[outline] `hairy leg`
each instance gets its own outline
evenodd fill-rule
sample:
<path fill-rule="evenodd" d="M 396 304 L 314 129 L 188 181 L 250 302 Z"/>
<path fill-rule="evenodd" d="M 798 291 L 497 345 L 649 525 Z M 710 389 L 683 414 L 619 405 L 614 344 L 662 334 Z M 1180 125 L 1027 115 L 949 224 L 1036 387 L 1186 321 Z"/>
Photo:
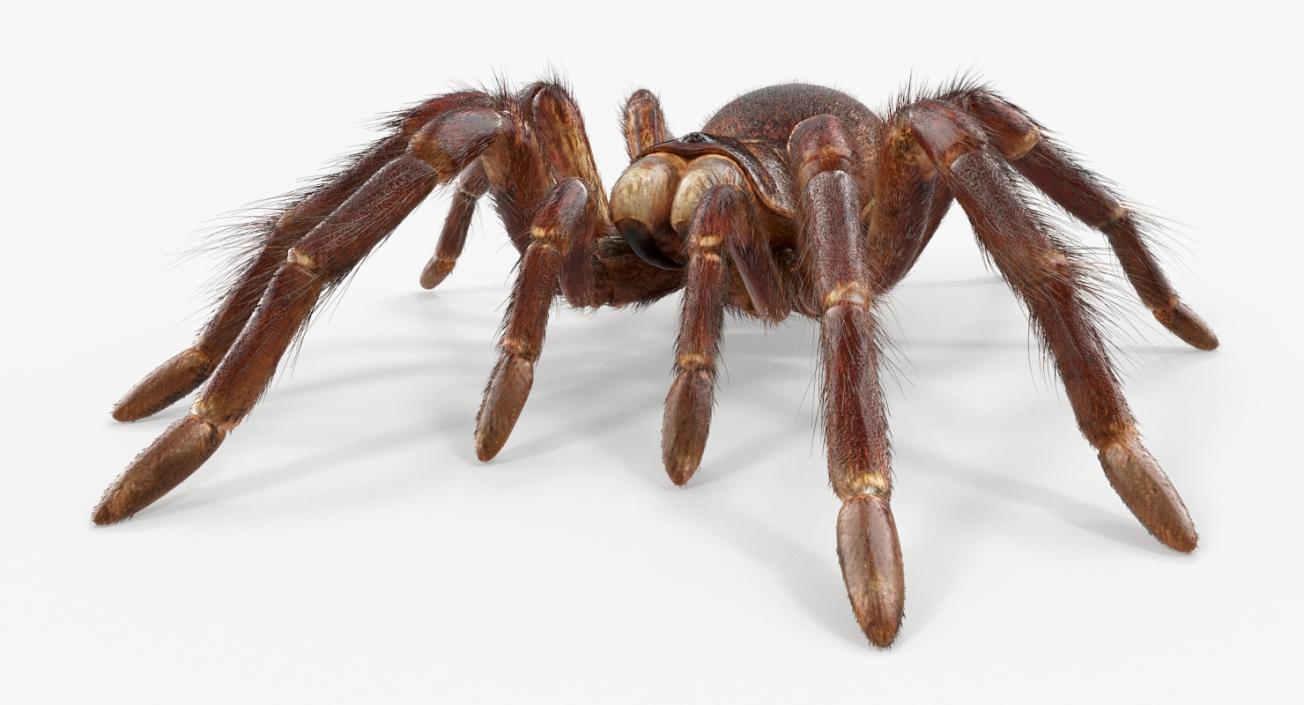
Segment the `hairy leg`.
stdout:
<path fill-rule="evenodd" d="M 342 278 L 436 185 L 464 173 L 465 197 L 454 206 L 429 275 L 440 276 L 440 254 L 457 257 L 476 194 L 489 192 L 509 235 L 524 259 L 502 347 L 504 354 L 491 379 L 477 423 L 477 451 L 486 460 L 501 448 L 523 405 L 542 338 L 547 309 L 558 287 L 574 305 L 620 305 L 652 301 L 679 287 L 681 274 L 648 267 L 615 234 L 578 108 L 562 86 L 536 82 L 514 96 L 467 92 L 436 98 L 399 117 L 393 124 L 396 133 L 334 180 L 303 201 L 325 211 L 334 202 L 331 216 L 313 215 L 307 206 L 290 210 L 277 224 L 295 236 L 293 243 L 272 239 L 236 288 L 260 293 L 237 320 L 239 337 L 226 344 L 212 381 L 190 414 L 139 455 L 106 494 L 94 517 L 99 524 L 117 521 L 152 503 L 195 471 L 256 402 L 272 375 L 282 354 L 307 319 L 322 291 Z M 164 386 L 185 387 L 176 397 L 193 388 L 183 365 L 209 364 L 208 357 L 185 354 L 144 382 L 138 398 L 160 397 Z M 226 308 L 239 309 L 247 299 L 232 295 Z"/>
<path fill-rule="evenodd" d="M 490 188 L 491 173 L 500 210 L 505 207 L 513 211 L 512 216 L 503 218 L 510 229 L 513 222 L 523 223 L 546 192 L 538 185 L 568 178 L 579 178 L 589 191 L 590 218 L 595 224 L 595 232 L 582 234 L 569 246 L 567 258 L 562 267 L 561 285 L 568 302 L 576 306 L 596 305 L 593 267 L 594 241 L 612 231 L 605 192 L 594 161 L 579 107 L 563 86 L 548 82 L 538 82 L 529 85 L 516 95 L 510 108 L 520 115 L 522 124 L 528 128 L 516 137 L 517 154 L 510 159 L 500 158 L 485 173 L 469 168 L 459 185 L 459 192 L 448 216 L 435 254 L 422 273 L 422 285 L 431 288 L 451 271 L 464 242 L 476 200 Z M 523 180 L 535 184 L 524 194 L 507 191 Z M 515 239 L 522 252 L 530 244 L 527 236 Z"/>
<path fill-rule="evenodd" d="M 448 181 L 508 131 L 508 121 L 501 113 L 485 107 L 456 110 L 434 117 L 412 137 L 405 153 L 387 163 L 288 251 L 272 278 L 262 303 L 216 369 L 212 379 L 188 415 L 171 427 L 135 459 L 106 493 L 92 518 L 99 524 L 118 522 L 152 503 L 193 473 L 216 449 L 227 433 L 245 417 L 264 391 L 287 347 L 300 331 L 325 288 L 343 278 L 374 247 L 438 184 Z"/>
<path fill-rule="evenodd" d="M 761 316 L 773 322 L 785 317 L 789 309 L 766 239 L 757 228 L 754 203 L 740 173 L 736 181 L 717 184 L 707 189 L 697 203 L 686 236 L 688 263 L 684 270 L 685 292 L 676 347 L 675 377 L 665 402 L 662 432 L 663 463 L 670 478 L 678 486 L 686 483 L 699 467 L 709 430 L 727 282 L 730 268 L 738 271 L 751 300 L 751 306 Z"/>
<path fill-rule="evenodd" d="M 614 235 L 606 192 L 596 166 L 579 107 L 563 86 L 553 83 L 537 83 L 527 89 L 530 122 L 550 173 L 556 179 L 579 179 L 589 193 L 585 203 L 588 228 L 575 234 L 568 243 L 561 266 L 559 285 L 565 298 L 573 306 L 581 307 L 598 305 L 594 284 L 594 249 L 596 240 Z"/>
<path fill-rule="evenodd" d="M 613 234 L 608 205 L 577 104 L 560 84 L 542 82 L 530 85 L 518 95 L 517 108 L 531 129 L 522 139 L 534 140 L 546 174 L 559 180 L 539 206 L 528 229 L 529 237 L 499 347 L 501 356 L 493 371 L 477 418 L 476 439 L 477 456 L 485 462 L 501 451 L 518 419 L 532 386 L 534 364 L 541 352 L 549 309 L 558 287 L 572 306 L 594 306 L 611 301 L 607 290 L 599 291 L 597 244 Z M 509 170 L 488 165 L 492 184 L 509 182 Z"/>
<path fill-rule="evenodd" d="M 874 161 L 876 195 L 867 220 L 869 259 L 874 294 L 879 295 L 889 290 L 902 279 L 916 262 L 949 208 L 952 197 L 930 164 L 910 157 L 914 141 L 910 135 L 908 122 L 898 113 L 888 121 Z"/>
<path fill-rule="evenodd" d="M 665 401 L 662 431 L 663 462 L 668 476 L 677 485 L 685 485 L 699 467 L 710 427 L 718 353 L 723 321 L 726 265 L 721 252 L 724 239 L 732 232 L 750 227 L 746 193 L 734 185 L 720 185 L 708 191 L 698 205 L 687 235 L 688 261 L 685 271 L 683 303 L 675 349 L 674 380 Z"/>
<path fill-rule="evenodd" d="M 483 461 L 489 461 L 501 450 L 519 417 L 533 383 L 534 365 L 541 353 L 548 317 L 568 251 L 574 242 L 592 230 L 588 189 L 580 179 L 572 178 L 563 181 L 553 188 L 539 209 L 531 228 L 531 242 L 525 253 L 510 302 L 499 344 L 500 355 L 492 373 L 477 418 L 475 434 L 477 456 Z"/>
<path fill-rule="evenodd" d="M 353 159 L 348 167 L 296 199 L 275 219 L 258 225 L 260 241 L 193 345 L 162 364 L 139 382 L 114 406 L 113 417 L 120 421 L 136 420 L 154 414 L 192 392 L 212 374 L 254 312 L 290 248 L 332 212 L 387 163 L 403 154 L 412 136 L 431 119 L 454 110 L 489 106 L 489 97 L 482 93 L 462 92 L 434 98 L 409 111 L 393 123 L 390 134 Z"/>
<path fill-rule="evenodd" d="M 1098 451 L 1104 471 L 1117 492 L 1136 517 L 1159 541 L 1179 551 L 1193 551 L 1198 538 L 1186 509 L 1165 474 L 1143 445 L 1084 294 L 1080 267 L 1022 201 L 1008 169 L 987 150 L 981 127 L 953 106 L 939 101 L 924 101 L 908 108 L 913 135 L 968 215 L 982 245 L 1028 309 L 1030 317 L 1052 355 L 1083 434 Z"/>
<path fill-rule="evenodd" d="M 1159 322 L 1184 341 L 1196 348 L 1210 350 L 1218 347 L 1218 339 L 1206 323 L 1183 303 L 1163 272 L 1146 239 L 1139 217 L 1103 179 L 1081 166 L 1071 153 L 1049 137 L 1044 129 L 1019 108 L 988 91 L 976 90 L 962 93 L 951 99 L 976 118 L 1001 152 L 1016 170 L 1076 218 L 1106 235 L 1134 289 Z"/>
<path fill-rule="evenodd" d="M 822 414 L 831 484 L 843 503 L 837 522 L 838 553 L 852 608 L 864 633 L 875 645 L 886 646 L 896 638 L 903 612 L 904 583 L 899 542 L 890 507 L 891 474 L 885 410 L 878 378 L 878 355 L 869 266 L 860 219 L 861 197 L 850 173 L 856 157 L 843 124 L 834 116 L 824 115 L 807 119 L 795 127 L 787 145 L 800 196 L 805 264 L 817 288 L 820 310 L 820 344 L 823 372 Z"/>

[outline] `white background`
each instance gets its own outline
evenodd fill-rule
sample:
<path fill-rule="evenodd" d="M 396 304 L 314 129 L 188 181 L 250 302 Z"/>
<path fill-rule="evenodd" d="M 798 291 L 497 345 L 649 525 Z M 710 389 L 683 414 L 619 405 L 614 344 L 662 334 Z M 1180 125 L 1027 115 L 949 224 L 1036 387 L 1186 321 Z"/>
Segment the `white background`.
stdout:
<path fill-rule="evenodd" d="M 1301 620 L 1298 314 L 1302 133 L 1298 17 L 1249 1 L 1226 14 L 1136 3 L 860 3 L 832 6 L 806 1 L 733 11 L 711 2 L 565 7 L 559 3 L 357 3 L 341 6 L 225 2 L 202 9 L 132 3 L 11 7 L 3 24 L 4 199 L 3 498 L 0 525 L 0 697 L 9 702 L 605 702 L 1134 702 L 1281 701 L 1298 663 Z M 731 96 L 792 78 L 835 85 L 878 107 L 909 75 L 940 82 L 958 69 L 977 68 L 1141 202 L 1174 219 L 1169 270 L 1180 291 L 1223 338 L 1217 353 L 1187 350 L 1132 303 L 1117 321 L 1128 392 L 1152 449 L 1182 492 L 1203 535 L 1194 556 L 1173 555 L 1148 537 L 1112 493 L 1003 283 L 985 269 L 957 208 L 885 313 L 899 371 L 887 382 L 898 479 L 894 505 L 907 563 L 907 620 L 891 651 L 868 647 L 850 615 L 834 552 L 834 514 L 814 417 L 815 327 L 797 318 L 776 329 L 729 321 L 719 401 L 703 466 L 687 490 L 672 488 L 660 467 L 659 430 L 679 297 L 642 311 L 557 312 L 528 406 L 505 451 L 488 466 L 475 461 L 471 433 L 515 256 L 494 218 L 480 216 L 457 272 L 434 294 L 416 287 L 446 207 L 438 198 L 416 210 L 311 331 L 295 366 L 203 470 L 158 504 L 118 527 L 93 529 L 87 518 L 103 487 L 186 406 L 128 426 L 110 421 L 110 404 L 143 373 L 187 344 L 202 321 L 200 288 L 215 260 L 176 261 L 221 212 L 285 191 L 373 135 L 370 118 L 465 81 L 530 80 L 553 66 L 572 81 L 608 185 L 625 164 L 615 116 L 623 96 L 640 85 L 659 90 L 676 133 L 688 132 Z M 1084 245 L 1104 245 L 1097 233 L 1076 230 Z"/>

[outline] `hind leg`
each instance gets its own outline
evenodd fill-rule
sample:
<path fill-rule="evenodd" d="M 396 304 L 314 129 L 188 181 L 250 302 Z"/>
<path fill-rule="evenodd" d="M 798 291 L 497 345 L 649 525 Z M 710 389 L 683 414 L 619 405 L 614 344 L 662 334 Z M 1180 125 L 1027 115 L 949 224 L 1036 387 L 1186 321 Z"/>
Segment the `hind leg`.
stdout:
<path fill-rule="evenodd" d="M 1209 351 L 1218 347 L 1218 340 L 1211 328 L 1182 301 L 1162 270 L 1147 240 L 1142 218 L 1100 177 L 1081 166 L 1068 150 L 1058 144 L 1022 110 L 989 91 L 974 90 L 952 97 L 951 101 L 961 106 L 977 119 L 1000 151 L 1016 170 L 1077 219 L 1103 233 L 1122 264 L 1124 272 L 1140 298 L 1159 322 L 1184 341 L 1197 348 Z"/>
<path fill-rule="evenodd" d="M 1024 304 L 1054 361 L 1084 437 L 1098 450 L 1101 464 L 1111 484 L 1134 515 L 1158 540 L 1178 551 L 1189 552 L 1197 546 L 1197 536 L 1189 514 L 1170 481 L 1140 441 L 1136 423 L 1124 397 L 1084 291 L 1079 264 L 1024 203 L 1008 169 L 987 148 L 980 127 L 953 106 L 939 101 L 924 101 L 906 109 L 914 137 L 967 214 L 980 242 Z"/>
<path fill-rule="evenodd" d="M 403 154 L 414 134 L 431 119 L 454 110 L 490 107 L 490 96 L 475 92 L 461 92 L 435 98 L 410 111 L 394 125 L 391 135 L 380 140 L 351 160 L 350 165 L 318 187 L 299 197 L 276 218 L 252 224 L 255 246 L 213 315 L 192 346 L 166 361 L 136 384 L 113 408 L 113 417 L 120 421 L 134 421 L 154 414 L 189 394 L 207 380 L 227 353 L 253 314 L 290 249 L 389 162 Z"/>
<path fill-rule="evenodd" d="M 234 426 L 243 420 L 265 390 L 285 350 L 305 324 L 324 289 L 340 281 L 438 184 L 448 181 L 493 144 L 503 141 L 512 121 L 496 110 L 470 107 L 435 116 L 413 136 L 403 154 L 380 167 L 368 180 L 285 253 L 252 317 L 214 370 L 212 379 L 187 416 L 172 426 L 134 461 L 105 494 L 92 519 L 99 524 L 112 523 L 128 517 L 164 495 L 200 467 Z"/>

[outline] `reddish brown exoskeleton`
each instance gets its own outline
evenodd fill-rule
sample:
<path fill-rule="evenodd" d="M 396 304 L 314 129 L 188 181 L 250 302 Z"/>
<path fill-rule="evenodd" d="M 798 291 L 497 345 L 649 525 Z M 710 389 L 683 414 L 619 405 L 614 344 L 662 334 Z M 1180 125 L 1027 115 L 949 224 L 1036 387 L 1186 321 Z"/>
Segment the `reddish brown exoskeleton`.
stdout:
<path fill-rule="evenodd" d="M 440 96 L 398 116 L 388 134 L 336 175 L 290 201 L 278 217 L 257 225 L 250 256 L 198 341 L 147 376 L 113 410 L 123 422 L 155 413 L 207 382 L 193 409 L 138 456 L 106 494 L 93 515 L 97 524 L 118 522 L 156 501 L 197 469 L 251 409 L 325 290 L 337 283 L 437 186 L 456 181 L 457 190 L 434 256 L 421 275 L 421 285 L 432 289 L 453 271 L 478 199 L 488 192 L 522 258 L 493 371 L 476 421 L 477 456 L 488 461 L 503 447 L 527 399 L 555 296 L 581 308 L 648 303 L 681 288 L 685 290 L 673 382 L 664 406 L 663 461 L 672 482 L 682 485 L 697 471 L 707 439 L 724 309 L 776 323 L 794 312 L 819 320 L 823 379 L 822 412 L 830 480 L 843 505 L 837 521 L 838 552 L 855 617 L 873 644 L 888 645 L 897 635 L 905 597 L 900 550 L 891 509 L 890 455 L 879 379 L 875 303 L 911 269 L 954 199 L 962 205 L 982 246 L 1025 306 L 1060 375 L 1082 432 L 1097 450 L 1107 478 L 1135 516 L 1161 542 L 1183 553 L 1196 548 L 1195 529 L 1177 493 L 1142 443 L 1094 320 L 1085 267 L 1025 202 L 1019 182 L 1026 179 L 1079 220 L 1105 233 L 1138 295 L 1164 326 L 1197 349 L 1216 348 L 1215 334 L 1178 299 L 1144 240 L 1138 216 L 1098 178 L 1081 167 L 1022 110 L 981 86 L 960 84 L 924 99 L 902 101 L 883 119 L 840 91 L 808 85 L 780 85 L 748 93 L 725 106 L 699 131 L 673 140 L 655 95 L 640 89 L 626 101 L 622 126 L 631 163 L 607 197 L 597 172 L 579 110 L 563 86 L 541 81 L 515 93 L 467 91 Z"/>

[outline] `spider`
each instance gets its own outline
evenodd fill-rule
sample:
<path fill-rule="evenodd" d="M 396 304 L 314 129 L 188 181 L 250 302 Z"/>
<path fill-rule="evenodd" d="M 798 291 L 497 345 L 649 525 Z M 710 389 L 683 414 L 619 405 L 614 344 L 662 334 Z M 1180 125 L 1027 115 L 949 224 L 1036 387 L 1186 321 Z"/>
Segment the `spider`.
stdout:
<path fill-rule="evenodd" d="M 891 462 L 879 368 L 875 303 L 907 274 L 955 199 L 967 215 L 981 247 L 1017 295 L 1059 373 L 1081 432 L 1096 450 L 1108 480 L 1138 521 L 1165 546 L 1186 553 L 1196 548 L 1197 535 L 1185 505 L 1140 439 L 1093 313 L 1089 269 L 1025 200 L 1025 181 L 1107 238 L 1135 292 L 1163 326 L 1195 348 L 1211 350 L 1219 344 L 1211 329 L 1181 301 L 1158 265 L 1144 234 L 1144 220 L 1022 110 L 985 87 L 966 80 L 918 99 L 903 98 L 882 118 L 845 93 L 813 85 L 777 85 L 747 93 L 722 107 L 699 131 L 673 139 L 654 93 L 638 89 L 623 105 L 622 128 L 630 163 L 607 196 L 597 172 L 579 109 L 563 84 L 542 80 L 517 91 L 464 90 L 436 97 L 393 117 L 382 137 L 333 176 L 289 199 L 276 216 L 256 224 L 248 258 L 195 343 L 151 372 L 116 405 L 112 416 L 126 422 L 156 413 L 207 382 L 192 409 L 135 458 L 93 511 L 95 524 L 114 524 L 153 503 L 198 469 L 253 407 L 317 304 L 436 187 L 456 182 L 451 209 L 420 284 L 433 289 L 454 270 L 479 198 L 488 193 L 521 259 L 474 434 L 477 456 L 487 462 L 502 449 L 527 400 L 555 296 L 577 307 L 644 305 L 683 288 L 682 311 L 662 429 L 662 461 L 673 484 L 685 485 L 699 466 L 709 430 L 724 310 L 774 323 L 796 313 L 819 321 L 822 389 L 821 414 L 831 486 L 842 502 L 836 523 L 837 552 L 854 616 L 871 643 L 887 647 L 899 632 L 904 600 L 902 560 L 893 516 Z"/>

